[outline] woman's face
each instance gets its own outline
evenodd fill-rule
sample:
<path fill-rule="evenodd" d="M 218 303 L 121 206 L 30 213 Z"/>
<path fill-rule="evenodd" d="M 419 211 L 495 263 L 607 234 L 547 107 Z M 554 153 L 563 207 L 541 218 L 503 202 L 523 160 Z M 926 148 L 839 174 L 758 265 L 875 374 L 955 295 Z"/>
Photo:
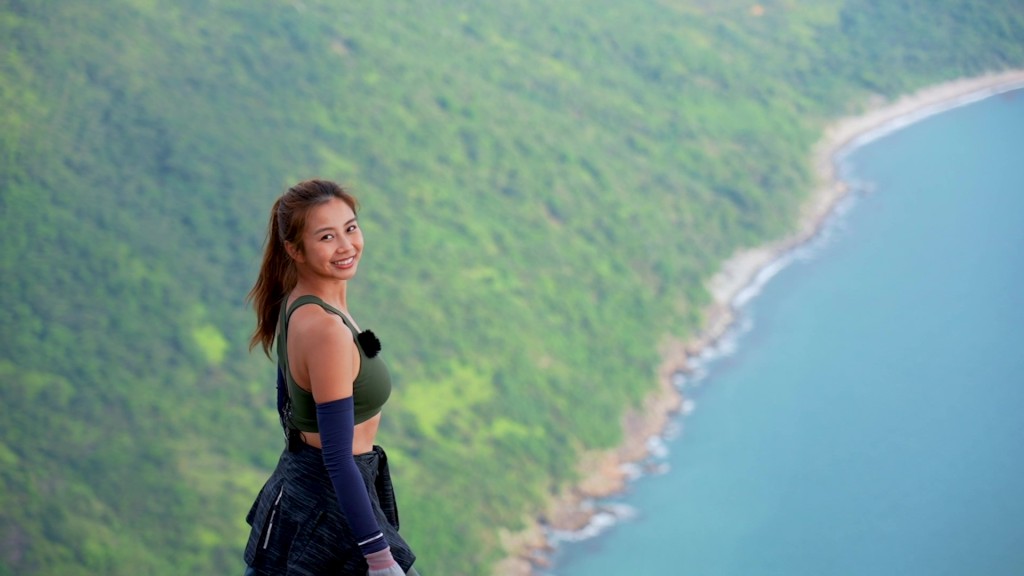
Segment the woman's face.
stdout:
<path fill-rule="evenodd" d="M 364 240 L 353 209 L 341 199 L 333 198 L 326 203 L 311 208 L 306 216 L 305 228 L 302 237 L 302 250 L 297 250 L 294 245 L 288 245 L 288 251 L 301 269 L 325 279 L 347 280 L 354 277 L 362 253 Z"/>

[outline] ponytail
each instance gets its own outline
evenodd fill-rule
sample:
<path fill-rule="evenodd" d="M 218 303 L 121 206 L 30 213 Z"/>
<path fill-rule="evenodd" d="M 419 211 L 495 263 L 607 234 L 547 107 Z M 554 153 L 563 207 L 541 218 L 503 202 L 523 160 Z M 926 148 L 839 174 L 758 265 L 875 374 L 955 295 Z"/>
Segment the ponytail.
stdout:
<path fill-rule="evenodd" d="M 268 358 L 275 339 L 280 309 L 287 294 L 295 284 L 296 277 L 293 263 L 286 251 L 279 221 L 279 209 L 282 201 L 280 197 L 274 204 L 271 210 L 264 252 L 258 277 L 247 298 L 253 305 L 257 318 L 257 324 L 249 344 L 250 351 L 259 344 Z"/>

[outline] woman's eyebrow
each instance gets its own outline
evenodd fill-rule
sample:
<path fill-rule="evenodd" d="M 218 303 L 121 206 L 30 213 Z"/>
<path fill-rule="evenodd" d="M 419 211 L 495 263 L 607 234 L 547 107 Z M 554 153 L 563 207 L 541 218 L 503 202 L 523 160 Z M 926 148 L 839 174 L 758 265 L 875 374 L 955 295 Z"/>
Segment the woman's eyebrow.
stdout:
<path fill-rule="evenodd" d="M 315 230 L 313 234 L 318 234 L 322 232 L 334 230 L 334 226 L 329 225 Z M 357 220 L 355 217 L 345 223 L 343 227 L 346 227 L 351 224 L 356 222 Z"/>

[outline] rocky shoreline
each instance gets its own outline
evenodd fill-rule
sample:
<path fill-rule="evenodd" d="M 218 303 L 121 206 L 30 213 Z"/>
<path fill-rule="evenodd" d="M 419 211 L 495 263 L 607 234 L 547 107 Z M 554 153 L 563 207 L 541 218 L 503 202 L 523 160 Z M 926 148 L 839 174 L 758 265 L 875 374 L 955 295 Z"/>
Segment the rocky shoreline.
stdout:
<path fill-rule="evenodd" d="M 688 370 L 688 360 L 719 340 L 736 318 L 736 301 L 745 288 L 756 282 L 759 274 L 791 250 L 814 237 L 847 191 L 847 186 L 837 178 L 836 160 L 846 149 L 928 116 L 996 94 L 1024 87 L 1024 70 L 1012 70 L 935 85 L 891 102 L 873 102 L 864 114 L 839 120 L 829 125 L 812 153 L 817 185 L 802 211 L 797 232 L 775 242 L 738 252 L 725 262 L 718 273 L 707 285 L 713 300 L 705 314 L 706 322 L 702 332 L 688 342 L 667 337 L 662 347 L 657 390 L 648 396 L 641 410 L 631 410 L 623 418 L 624 441 L 614 449 L 584 453 L 577 464 L 583 480 L 552 498 L 540 516 L 527 518 L 527 528 L 517 532 L 502 531 L 498 536 L 508 556 L 495 567 L 495 576 L 532 576 L 535 566 L 543 566 L 551 550 L 545 527 L 568 531 L 581 530 L 592 520 L 595 512 L 589 502 L 621 492 L 629 480 L 628 466 L 649 457 L 649 439 L 661 435 L 683 404 L 683 398 L 673 381 L 676 374 Z"/>

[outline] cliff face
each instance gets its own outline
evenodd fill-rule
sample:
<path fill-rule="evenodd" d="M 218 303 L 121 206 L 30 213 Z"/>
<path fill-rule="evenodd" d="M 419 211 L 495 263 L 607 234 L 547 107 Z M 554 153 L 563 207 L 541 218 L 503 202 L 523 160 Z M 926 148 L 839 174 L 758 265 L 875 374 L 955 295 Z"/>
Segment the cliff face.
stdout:
<path fill-rule="evenodd" d="M 230 573 L 236 569 L 246 528 L 241 520 L 279 450 L 270 362 L 245 350 L 253 317 L 242 301 L 254 278 L 269 205 L 285 186 L 300 178 L 323 175 L 349 184 L 362 201 L 368 256 L 350 295 L 359 321 L 381 336 L 397 385 L 380 438 L 392 454 L 408 539 L 421 550 L 424 572 L 480 574 L 504 554 L 500 536 L 561 514 L 543 509 L 555 494 L 569 502 L 614 489 L 632 441 L 650 435 L 679 402 L 664 375 L 685 364 L 685 343 L 710 326 L 707 282 L 734 251 L 792 232 L 815 178 L 806 159 L 826 122 L 876 95 L 884 99 L 934 82 L 1024 63 L 1024 18 L 1015 2 L 832 2 L 760 5 L 595 2 L 515 3 L 489 7 L 458 3 L 188 2 L 168 6 L 130 0 L 0 4 L 0 230 L 0 383 L 7 416 L 0 425 L 0 574 Z"/>

